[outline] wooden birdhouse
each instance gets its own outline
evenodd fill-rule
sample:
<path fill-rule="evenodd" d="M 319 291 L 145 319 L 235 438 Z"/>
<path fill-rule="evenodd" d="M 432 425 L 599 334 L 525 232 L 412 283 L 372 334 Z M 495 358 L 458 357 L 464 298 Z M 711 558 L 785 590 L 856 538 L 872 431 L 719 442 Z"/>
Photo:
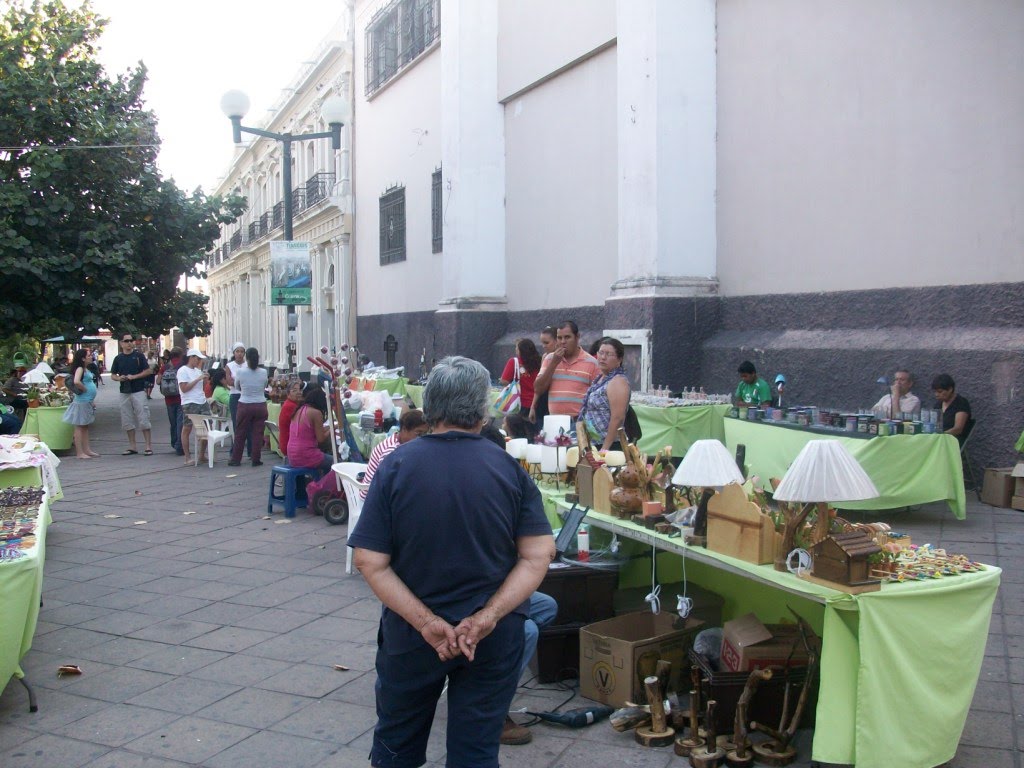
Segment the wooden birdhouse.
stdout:
<path fill-rule="evenodd" d="M 876 542 L 862 530 L 849 533 L 831 534 L 811 548 L 813 576 L 817 579 L 853 587 L 876 585 L 879 581 L 870 577 L 870 568 L 869 557 L 882 551 Z"/>
<path fill-rule="evenodd" d="M 770 517 L 762 512 L 758 505 L 748 500 L 745 491 L 737 484 L 730 484 L 725 486 L 709 500 L 707 507 L 707 548 L 755 564 L 772 563 L 780 540 Z"/>

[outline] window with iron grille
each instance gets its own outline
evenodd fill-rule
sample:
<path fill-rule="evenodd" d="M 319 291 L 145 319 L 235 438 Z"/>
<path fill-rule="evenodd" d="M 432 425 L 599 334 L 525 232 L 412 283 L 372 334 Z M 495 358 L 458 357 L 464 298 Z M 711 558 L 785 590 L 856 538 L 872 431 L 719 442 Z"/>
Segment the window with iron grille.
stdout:
<path fill-rule="evenodd" d="M 370 95 L 419 57 L 440 35 L 440 0 L 394 0 L 374 15 L 365 31 L 366 52 L 365 59 L 365 94 Z"/>
<path fill-rule="evenodd" d="M 384 265 L 404 261 L 406 257 L 406 220 L 405 187 L 396 187 L 386 192 L 380 198 L 380 264 Z"/>
<path fill-rule="evenodd" d="M 442 193 L 441 170 L 440 168 L 433 172 L 432 177 L 431 195 L 432 231 L 432 253 L 441 253 L 443 249 Z"/>

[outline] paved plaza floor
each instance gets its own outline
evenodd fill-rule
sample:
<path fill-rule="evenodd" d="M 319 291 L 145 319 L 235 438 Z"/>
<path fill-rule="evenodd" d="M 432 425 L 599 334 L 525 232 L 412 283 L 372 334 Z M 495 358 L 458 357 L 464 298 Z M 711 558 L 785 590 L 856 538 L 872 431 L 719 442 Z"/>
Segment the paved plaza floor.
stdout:
<path fill-rule="evenodd" d="M 170 448 L 163 398 L 152 399 L 155 456 L 120 456 L 127 445 L 118 423 L 116 384 L 100 388 L 92 444 L 103 458 L 83 462 L 67 452 L 59 470 L 66 498 L 54 505 L 47 546 L 43 605 L 33 647 L 22 664 L 39 698 L 39 712 L 29 713 L 24 688 L 14 681 L 0 694 L 0 767 L 5 768 L 277 768 L 365 766 L 375 720 L 373 659 L 380 605 L 360 576 L 344 573 L 346 530 L 301 510 L 296 518 L 265 517 L 271 459 L 262 467 L 228 467 L 221 453 L 214 468 L 185 466 Z M 1023 768 L 1024 744 L 1024 513 L 981 505 L 971 495 L 966 521 L 956 521 L 942 503 L 899 514 L 897 529 L 1004 568 L 982 672 L 957 757 L 949 765 L 967 768 Z M 578 731 L 536 724 L 531 745 L 501 748 L 503 766 L 578 768 L 597 766 L 663 767 L 686 764 L 669 749 L 645 749 L 603 723 Z M 566 700 L 573 691 L 524 681 L 513 706 L 549 710 Z M 429 765 L 444 765 L 446 713 L 442 700 L 428 752 Z M 70 662 L 82 666 L 83 676 L 58 678 L 57 667 Z M 801 766 L 810 766 L 808 734 L 801 734 Z M 584 705 L 578 695 L 566 708 Z"/>

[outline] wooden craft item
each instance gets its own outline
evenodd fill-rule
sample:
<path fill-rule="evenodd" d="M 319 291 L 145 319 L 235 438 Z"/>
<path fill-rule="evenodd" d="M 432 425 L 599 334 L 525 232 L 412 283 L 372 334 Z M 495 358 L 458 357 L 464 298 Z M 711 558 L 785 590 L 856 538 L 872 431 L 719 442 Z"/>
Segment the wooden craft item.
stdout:
<path fill-rule="evenodd" d="M 815 506 L 817 515 L 813 537 L 813 543 L 817 543 L 822 541 L 829 535 L 830 527 L 830 517 L 827 503 L 818 501 Z"/>
<path fill-rule="evenodd" d="M 576 489 L 579 505 L 585 507 L 594 507 L 594 469 L 587 461 L 582 461 L 577 465 L 576 484 Z"/>
<path fill-rule="evenodd" d="M 871 587 L 877 590 L 880 586 L 879 580 L 871 577 L 869 558 L 882 551 L 875 541 L 864 531 L 854 531 L 848 533 L 830 534 L 811 547 L 813 576 L 817 579 L 852 587 Z"/>
<path fill-rule="evenodd" d="M 811 505 L 802 505 L 779 502 L 779 508 L 785 519 L 784 529 L 781 544 L 775 554 L 775 570 L 784 572 L 788 572 L 787 561 L 788 554 L 795 548 L 795 539 L 796 533 L 803 525 L 811 509 Z M 771 478 L 770 483 L 773 489 L 777 488 L 781 480 L 777 478 Z"/>
<path fill-rule="evenodd" d="M 614 487 L 614 479 L 607 467 L 602 466 L 595 470 L 593 476 L 593 509 L 597 512 L 607 514 L 611 514 L 611 508 L 610 494 Z"/>
<path fill-rule="evenodd" d="M 693 749 L 703 748 L 706 742 L 699 734 L 699 725 L 698 718 L 700 695 L 698 686 L 690 691 L 690 731 L 688 737 L 676 739 L 674 746 L 674 753 L 682 757 L 688 757 Z"/>
<path fill-rule="evenodd" d="M 770 563 L 774 561 L 778 543 L 773 521 L 758 505 L 748 500 L 745 491 L 738 484 L 728 484 L 709 500 L 707 506 L 707 548 L 753 564 Z"/>
<path fill-rule="evenodd" d="M 773 672 L 769 669 L 760 669 L 752 671 L 748 678 L 737 704 L 734 723 L 733 744 L 731 749 L 727 748 L 725 757 L 727 764 L 733 768 L 748 768 L 754 763 L 754 757 L 746 725 L 749 703 L 755 692 L 760 682 L 770 680 Z"/>
<path fill-rule="evenodd" d="M 663 507 L 660 501 L 653 500 L 655 501 L 644 501 L 642 507 L 644 517 L 664 517 Z"/>
<path fill-rule="evenodd" d="M 797 753 L 790 743 L 798 727 L 811 690 L 818 666 L 818 656 L 815 649 L 810 647 L 805 636 L 805 645 L 808 649 L 807 672 L 796 707 L 786 724 L 789 693 L 788 686 L 784 698 L 782 718 L 778 730 L 757 722 L 751 722 L 750 728 L 768 734 L 772 739 L 753 746 L 757 761 L 773 766 L 786 766 L 794 761 Z"/>
<path fill-rule="evenodd" d="M 650 500 L 649 485 L 650 481 L 650 477 L 647 471 L 646 459 L 640 453 L 636 445 L 630 442 L 627 437 L 624 428 L 620 427 L 618 430 L 619 441 L 626 455 L 627 465 L 631 465 L 636 469 L 642 500 L 646 501 Z"/>
<path fill-rule="evenodd" d="M 635 740 L 643 746 L 652 747 L 660 747 L 672 744 L 675 737 L 675 730 L 668 726 L 664 709 L 663 692 L 659 679 L 655 674 L 644 679 L 644 685 L 651 712 L 651 726 L 639 726 L 635 731 Z"/>
<path fill-rule="evenodd" d="M 612 514 L 623 519 L 628 519 L 634 515 L 639 515 L 642 511 L 643 498 L 640 486 L 641 480 L 635 467 L 628 462 L 615 475 L 615 486 L 610 495 Z"/>
<path fill-rule="evenodd" d="M 629 706 L 618 709 L 610 715 L 609 721 L 613 728 L 618 732 L 623 732 L 634 729 L 643 725 L 650 725 L 652 718 L 650 707 L 646 706 Z"/>
<path fill-rule="evenodd" d="M 715 730 L 715 710 L 718 703 L 714 700 L 708 700 L 705 717 L 706 737 L 706 746 L 691 749 L 689 756 L 690 765 L 694 768 L 716 768 L 724 759 L 726 751 L 718 746 Z"/>

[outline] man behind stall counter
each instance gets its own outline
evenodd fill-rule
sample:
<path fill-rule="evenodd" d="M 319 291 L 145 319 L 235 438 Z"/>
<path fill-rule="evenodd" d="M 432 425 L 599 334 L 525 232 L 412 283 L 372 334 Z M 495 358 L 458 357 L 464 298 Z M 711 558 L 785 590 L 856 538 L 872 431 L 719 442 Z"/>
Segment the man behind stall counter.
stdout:
<path fill-rule="evenodd" d="M 574 422 L 580 411 L 584 397 L 590 385 L 601 373 L 596 359 L 579 346 L 580 334 L 577 324 L 569 319 L 559 324 L 557 331 L 557 347 L 551 354 L 545 356 L 541 369 L 534 383 L 535 394 L 548 394 L 548 412 L 553 415 L 569 415 Z"/>
<path fill-rule="evenodd" d="M 753 363 L 745 360 L 737 369 L 741 379 L 734 394 L 734 404 L 738 406 L 759 406 L 763 404 L 770 404 L 772 399 L 770 388 L 767 382 L 759 377 Z"/>
<path fill-rule="evenodd" d="M 914 383 L 914 378 L 910 372 L 903 369 L 895 371 L 889 394 L 885 395 L 872 407 L 872 411 L 877 418 L 898 420 L 902 418 L 901 414 L 910 413 L 916 416 L 921 412 L 921 400 L 910 391 Z"/>

